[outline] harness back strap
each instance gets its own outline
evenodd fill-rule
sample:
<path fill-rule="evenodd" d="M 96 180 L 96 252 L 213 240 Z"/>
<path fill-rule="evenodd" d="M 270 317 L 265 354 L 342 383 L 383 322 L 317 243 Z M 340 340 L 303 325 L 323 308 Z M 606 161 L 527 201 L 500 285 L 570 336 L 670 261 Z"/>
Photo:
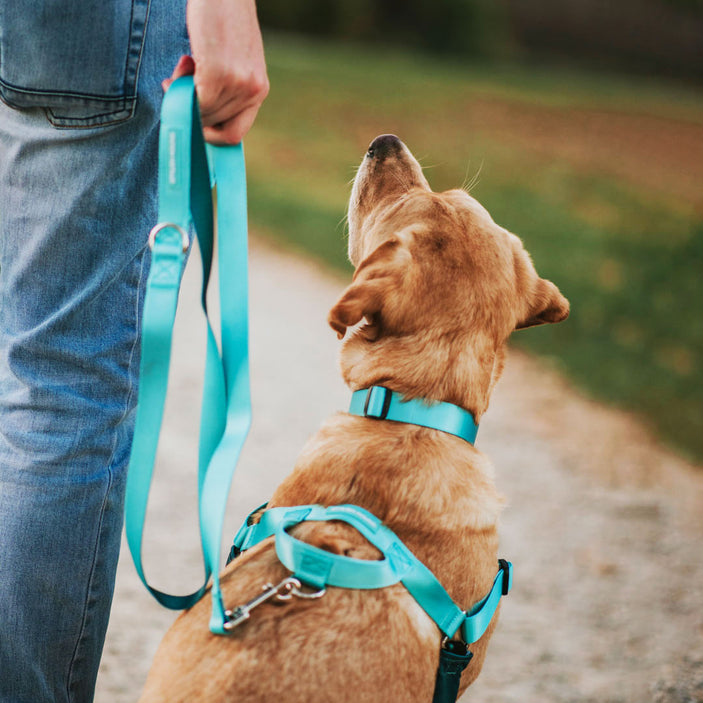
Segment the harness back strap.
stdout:
<path fill-rule="evenodd" d="M 367 389 L 359 390 L 353 393 L 349 413 L 365 417 L 413 424 L 439 430 L 459 437 L 472 444 L 474 443 L 478 432 L 478 427 L 472 414 L 459 406 L 445 402 L 429 402 L 423 399 L 406 399 L 400 394 L 381 386 L 373 386 Z"/>

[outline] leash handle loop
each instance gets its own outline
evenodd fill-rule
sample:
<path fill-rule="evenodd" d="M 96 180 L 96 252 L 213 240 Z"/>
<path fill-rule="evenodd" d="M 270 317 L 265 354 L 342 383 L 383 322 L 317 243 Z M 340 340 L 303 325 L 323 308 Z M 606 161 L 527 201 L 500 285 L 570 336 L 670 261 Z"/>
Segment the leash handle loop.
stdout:
<path fill-rule="evenodd" d="M 222 525 L 233 472 L 251 423 L 248 348 L 248 268 L 245 164 L 242 147 L 213 147 L 204 143 L 196 94 L 191 75 L 175 80 L 163 99 L 159 144 L 159 222 L 149 235 L 152 260 L 144 306 L 139 393 L 135 429 L 129 467 L 125 511 L 127 540 L 139 577 L 158 602 L 171 609 L 187 609 L 202 597 L 212 576 L 213 613 L 210 630 L 223 634 L 225 618 L 219 588 L 219 568 Z M 196 230 L 201 256 L 203 275 L 201 302 L 207 323 L 206 360 L 200 427 L 198 471 L 199 518 L 205 573 L 204 584 L 186 596 L 169 595 L 150 586 L 145 576 L 141 556 L 144 523 L 167 390 L 173 328 L 180 282 L 186 259 L 190 229 Z M 213 263 L 215 243 L 211 186 L 217 185 L 217 216 L 220 280 L 222 352 L 219 348 L 207 312 L 207 292 Z"/>

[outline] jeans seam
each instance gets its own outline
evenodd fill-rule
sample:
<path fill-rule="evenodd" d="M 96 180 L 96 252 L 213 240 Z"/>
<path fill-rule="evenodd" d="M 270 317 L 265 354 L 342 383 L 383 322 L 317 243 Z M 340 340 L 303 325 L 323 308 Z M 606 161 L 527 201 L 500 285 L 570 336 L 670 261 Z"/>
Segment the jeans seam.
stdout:
<path fill-rule="evenodd" d="M 112 471 L 108 465 L 107 475 L 108 481 L 100 511 L 100 516 L 93 554 L 93 559 L 87 584 L 83 612 L 81 620 L 81 628 L 68 669 L 67 686 L 67 700 L 71 702 L 72 698 L 71 690 L 75 665 L 78 658 L 78 652 L 85 636 L 88 613 L 91 607 L 90 599 L 90 595 L 94 578 L 96 565 L 98 561 L 98 550 L 101 539 L 102 527 L 104 520 L 105 511 L 109 495 L 113 482 L 113 476 Z"/>
<path fill-rule="evenodd" d="M 102 529 L 107 504 L 114 481 L 114 475 L 112 466 L 117 448 L 119 429 L 129 413 L 130 402 L 134 394 L 134 374 L 129 373 L 132 368 L 136 351 L 139 345 L 139 331 L 141 319 L 140 312 L 140 303 L 142 282 L 144 278 L 146 247 L 140 253 L 141 260 L 136 289 L 134 317 L 135 321 L 134 330 L 134 338 L 128 362 L 129 384 L 125 397 L 124 410 L 119 420 L 115 425 L 111 456 L 107 463 L 107 473 L 108 481 L 100 511 L 100 516 L 91 566 L 86 589 L 85 603 L 81 620 L 81 627 L 69 666 L 67 680 L 67 701 L 73 700 L 71 692 L 75 667 L 81 646 L 85 638 L 88 615 L 91 608 L 91 594 L 96 566 L 99 559 L 98 553 L 102 536 Z"/>
<path fill-rule="evenodd" d="M 132 118 L 135 114 L 137 98 L 127 100 L 133 102 L 130 107 L 125 107 L 117 111 L 96 115 L 86 118 L 76 118 L 57 116 L 54 108 L 46 108 L 47 118 L 54 128 L 63 129 L 87 129 L 100 128 L 110 126 L 124 122 Z"/>
<path fill-rule="evenodd" d="M 135 101 L 135 106 L 138 98 L 138 90 L 141 67 L 147 35 L 149 23 L 151 6 L 151 0 L 146 0 L 144 18 L 143 20 L 144 24 L 142 32 L 138 55 L 135 66 L 134 73 L 134 88 L 133 95 L 129 96 Z M 134 4 L 131 12 L 134 12 Z"/>
<path fill-rule="evenodd" d="M 50 98 L 64 98 L 82 100 L 86 103 L 92 102 L 101 104 L 108 103 L 123 103 L 127 100 L 135 98 L 136 93 L 136 89 L 132 95 L 123 95 L 114 97 L 66 90 L 60 91 L 56 91 L 34 88 L 30 89 L 15 85 L 1 78 L 0 79 L 0 86 L 12 92 L 21 93 L 25 95 Z"/>

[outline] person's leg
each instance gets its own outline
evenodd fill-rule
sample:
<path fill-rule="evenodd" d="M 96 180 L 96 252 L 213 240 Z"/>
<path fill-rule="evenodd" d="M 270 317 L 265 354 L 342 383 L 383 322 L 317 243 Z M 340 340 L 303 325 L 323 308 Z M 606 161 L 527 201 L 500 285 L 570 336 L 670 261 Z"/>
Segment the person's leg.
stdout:
<path fill-rule="evenodd" d="M 21 55 L 3 67 L 1 95 L 21 110 L 0 102 L 0 703 L 82 702 L 91 701 L 108 619 L 120 541 L 125 480 L 133 423 L 139 353 L 138 326 L 148 263 L 145 240 L 155 221 L 158 115 L 161 99 L 160 81 L 169 75 L 179 56 L 187 51 L 183 3 L 122 0 L 79 3 L 66 0 L 67 8 L 109 7 L 115 22 L 128 21 L 128 30 L 115 30 L 116 42 L 103 42 L 105 49 L 126 55 L 125 82 L 133 81 L 126 97 L 114 99 L 109 79 L 97 87 L 91 81 L 103 68 L 90 25 L 98 16 L 90 14 L 73 38 L 60 40 L 79 54 L 67 63 L 74 75 L 56 74 L 53 64 L 25 55 L 33 82 L 44 69 L 48 83 L 64 91 L 56 98 L 40 84 L 22 85 Z M 0 7 L 4 63 L 10 31 L 7 8 Z M 76 22 L 47 23 L 66 33 Z M 11 45 L 13 52 L 29 51 L 29 47 Z M 23 34 L 32 35 L 32 27 L 23 26 Z M 90 97 L 105 87 L 101 99 Z M 91 47 L 80 57 L 81 44 Z"/>

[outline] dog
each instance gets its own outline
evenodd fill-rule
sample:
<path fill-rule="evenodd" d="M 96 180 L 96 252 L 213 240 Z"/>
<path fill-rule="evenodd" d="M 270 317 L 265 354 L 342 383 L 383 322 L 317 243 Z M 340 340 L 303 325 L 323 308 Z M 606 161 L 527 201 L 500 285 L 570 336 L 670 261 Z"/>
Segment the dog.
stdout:
<path fill-rule="evenodd" d="M 353 391 L 381 385 L 410 398 L 449 402 L 470 411 L 477 423 L 487 409 L 491 392 L 503 369 L 506 341 L 514 330 L 566 319 L 570 304 L 553 283 L 539 277 L 519 238 L 496 224 L 486 210 L 463 189 L 433 193 L 418 162 L 398 137 L 383 134 L 372 142 L 355 176 L 348 212 L 350 260 L 356 268 L 353 279 L 329 313 L 329 324 L 343 340 L 339 361 L 344 380 Z M 178 618 L 160 645 L 140 700 L 144 703 L 249 701 L 259 703 L 432 701 L 443 634 L 402 584 L 373 590 L 331 588 L 319 599 L 292 598 L 286 603 L 265 602 L 228 636 L 214 636 L 208 631 L 209 599 L 204 598 Z M 451 434 L 422 426 L 339 413 L 330 418 L 305 446 L 291 474 L 275 492 L 268 506 L 355 504 L 375 514 L 431 570 L 457 604 L 466 611 L 488 594 L 497 573 L 497 524 L 504 500 L 495 487 L 491 463 L 470 443 Z M 224 571 L 220 587 L 229 606 L 247 602 L 268 583 L 277 583 L 290 574 L 277 558 L 271 537 L 237 557 Z M 349 524 L 335 521 L 299 523 L 292 531 L 296 538 L 338 555 L 378 561 L 383 555 Z M 497 620 L 495 616 L 483 636 L 471 647 L 473 657 L 461 676 L 460 693 L 478 677 Z"/>

